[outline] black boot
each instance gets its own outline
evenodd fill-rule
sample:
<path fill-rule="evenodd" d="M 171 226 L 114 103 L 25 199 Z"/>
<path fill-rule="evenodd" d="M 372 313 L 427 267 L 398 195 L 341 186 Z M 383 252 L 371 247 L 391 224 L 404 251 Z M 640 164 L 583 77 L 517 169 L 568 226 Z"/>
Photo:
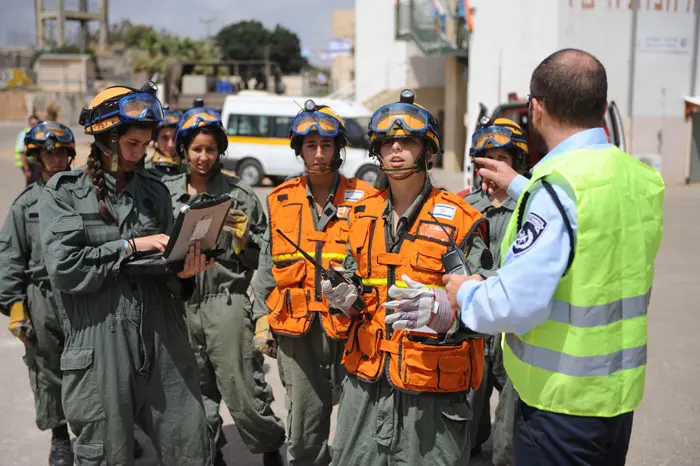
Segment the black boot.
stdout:
<path fill-rule="evenodd" d="M 227 464 L 223 457 L 221 450 L 216 450 L 216 455 L 214 461 L 214 466 L 227 466 Z"/>
<path fill-rule="evenodd" d="M 51 446 L 49 460 L 49 466 L 72 466 L 74 462 L 74 458 L 70 439 L 59 437 L 54 437 L 51 442 Z"/>
<path fill-rule="evenodd" d="M 285 463 L 279 450 L 276 450 L 272 452 L 267 452 L 263 453 L 263 466 L 284 466 Z"/>
<path fill-rule="evenodd" d="M 135 438 L 134 443 L 134 458 L 137 459 L 143 456 L 144 450 L 141 444 Z"/>

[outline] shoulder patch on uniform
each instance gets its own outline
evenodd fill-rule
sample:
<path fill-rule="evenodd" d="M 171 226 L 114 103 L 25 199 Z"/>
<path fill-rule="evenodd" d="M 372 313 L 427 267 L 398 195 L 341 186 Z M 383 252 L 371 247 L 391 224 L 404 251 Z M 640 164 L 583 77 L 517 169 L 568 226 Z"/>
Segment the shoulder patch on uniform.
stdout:
<path fill-rule="evenodd" d="M 67 171 L 61 172 L 56 174 L 51 177 L 46 185 L 46 187 L 50 188 L 55 190 L 60 184 L 69 180 L 74 179 L 82 175 L 84 171 L 82 166 L 71 171 Z"/>
<path fill-rule="evenodd" d="M 366 210 L 366 206 L 364 205 L 359 205 L 354 207 L 354 212 L 356 213 L 360 213 L 365 211 Z"/>
<path fill-rule="evenodd" d="M 449 220 L 453 220 L 455 216 L 456 210 L 456 206 L 452 205 L 444 204 L 435 204 L 432 210 L 432 214 L 436 217 L 444 218 Z"/>
<path fill-rule="evenodd" d="M 527 217 L 525 222 L 518 233 L 513 246 L 513 251 L 514 255 L 518 255 L 530 249 L 537 241 L 548 224 L 542 217 L 537 214 L 530 212 Z"/>
<path fill-rule="evenodd" d="M 365 195 L 365 191 L 361 190 L 346 190 L 344 193 L 344 201 L 359 201 Z"/>
<path fill-rule="evenodd" d="M 277 195 L 277 200 L 281 202 L 281 201 L 285 201 L 288 200 L 288 194 L 284 193 L 286 194 L 281 194 Z"/>

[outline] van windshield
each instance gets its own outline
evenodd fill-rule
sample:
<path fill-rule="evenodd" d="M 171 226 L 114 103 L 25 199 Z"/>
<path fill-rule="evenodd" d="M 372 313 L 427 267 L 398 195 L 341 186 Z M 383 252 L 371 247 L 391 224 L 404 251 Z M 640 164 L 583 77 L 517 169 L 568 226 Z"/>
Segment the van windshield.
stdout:
<path fill-rule="evenodd" d="M 369 139 L 367 135 L 367 130 L 369 122 L 369 118 L 344 118 L 347 139 L 349 147 L 367 150 L 369 149 Z"/>

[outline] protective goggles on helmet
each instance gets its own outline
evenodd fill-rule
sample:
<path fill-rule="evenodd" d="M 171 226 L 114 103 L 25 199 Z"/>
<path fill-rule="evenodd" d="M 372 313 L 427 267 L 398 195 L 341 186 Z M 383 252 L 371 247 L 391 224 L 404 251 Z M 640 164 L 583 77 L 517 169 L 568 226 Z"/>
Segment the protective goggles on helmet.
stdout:
<path fill-rule="evenodd" d="M 201 107 L 191 109 L 183 114 L 179 121 L 178 127 L 178 131 L 184 131 L 204 126 L 223 126 L 218 112 L 209 108 Z"/>
<path fill-rule="evenodd" d="M 472 147 L 474 151 L 478 151 L 493 148 L 509 147 L 513 145 L 517 142 L 526 143 L 525 139 L 520 136 L 514 134 L 510 129 L 499 126 L 489 126 L 480 129 L 473 134 L 472 139 Z"/>
<path fill-rule="evenodd" d="M 115 116 L 118 121 L 112 122 L 106 126 L 112 126 L 116 123 L 125 123 L 147 121 L 147 120 L 159 122 L 163 121 L 163 110 L 160 101 L 154 96 L 147 93 L 140 92 L 136 93 L 130 93 L 118 100 L 118 105 L 109 105 L 117 108 L 111 111 L 107 110 L 108 104 L 104 104 L 88 111 L 90 116 L 85 119 L 81 116 L 81 120 L 86 128 L 97 124 L 96 123 L 113 119 Z M 99 131 L 104 128 L 99 127 L 94 129 Z M 100 107 L 104 107 L 103 111 Z"/>
<path fill-rule="evenodd" d="M 42 122 L 33 127 L 27 136 L 27 139 L 37 142 L 45 142 L 50 138 L 51 138 L 58 142 L 65 144 L 69 144 L 74 142 L 74 136 L 70 128 L 61 124 L 53 122 Z"/>
<path fill-rule="evenodd" d="M 381 135 L 389 133 L 395 128 L 400 129 L 404 129 L 409 132 L 414 133 L 426 132 L 430 126 L 430 114 L 425 110 L 412 104 L 404 103 L 394 103 L 383 106 L 375 112 L 370 121 L 369 127 L 370 131 Z"/>
<path fill-rule="evenodd" d="M 163 112 L 163 120 L 160 126 L 162 127 L 169 126 L 177 126 L 180 118 L 180 114 L 177 111 L 165 109 Z"/>
<path fill-rule="evenodd" d="M 318 111 L 310 112 L 306 111 L 297 115 L 292 121 L 290 130 L 292 134 L 301 136 L 306 135 L 312 132 L 316 132 L 325 137 L 334 137 L 342 132 L 340 121 L 326 113 Z"/>

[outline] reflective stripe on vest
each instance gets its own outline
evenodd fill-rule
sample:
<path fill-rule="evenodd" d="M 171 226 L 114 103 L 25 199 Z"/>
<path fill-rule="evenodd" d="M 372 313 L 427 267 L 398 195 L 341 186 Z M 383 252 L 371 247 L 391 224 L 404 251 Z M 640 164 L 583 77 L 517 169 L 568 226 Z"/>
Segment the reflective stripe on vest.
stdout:
<path fill-rule="evenodd" d="M 288 254 L 281 254 L 273 256 L 272 257 L 273 262 L 281 262 L 299 259 L 303 259 L 306 260 L 302 254 L 298 252 L 294 253 Z M 344 261 L 346 254 L 334 253 L 322 253 L 322 257 L 323 259 Z M 316 258 L 316 253 L 314 252 L 305 251 L 309 256 Z"/>
<path fill-rule="evenodd" d="M 362 284 L 368 286 L 388 286 L 388 280 L 384 278 L 370 278 L 368 279 L 362 279 Z M 407 288 L 409 287 L 407 283 L 397 279 L 394 283 L 397 287 L 402 288 Z M 425 287 L 429 289 L 444 289 L 444 286 L 428 284 L 424 284 Z"/>
<path fill-rule="evenodd" d="M 610 375 L 620 371 L 637 368 L 646 364 L 647 354 L 647 344 L 636 347 L 617 351 L 613 353 L 596 356 L 589 356 L 579 357 L 527 344 L 512 334 L 506 334 L 506 341 L 514 355 L 527 364 L 548 371 L 576 377 L 599 376 Z"/>
<path fill-rule="evenodd" d="M 634 410 L 642 399 L 647 356 L 647 311 L 653 277 L 653 266 L 663 231 L 663 181 L 658 172 L 612 146 L 599 149 L 568 152 L 546 160 L 535 168 L 526 192 L 530 192 L 540 180 L 551 174 L 569 184 L 576 202 L 577 226 L 574 258 L 569 270 L 561 279 L 553 297 L 551 312 L 547 321 L 522 335 L 507 335 L 503 342 L 504 365 L 523 402 L 543 410 L 581 416 L 611 417 Z M 518 217 L 514 214 L 509 224 L 501 247 L 502 259 L 506 258 L 518 233 Z M 521 195 L 518 208 L 526 197 Z"/>

